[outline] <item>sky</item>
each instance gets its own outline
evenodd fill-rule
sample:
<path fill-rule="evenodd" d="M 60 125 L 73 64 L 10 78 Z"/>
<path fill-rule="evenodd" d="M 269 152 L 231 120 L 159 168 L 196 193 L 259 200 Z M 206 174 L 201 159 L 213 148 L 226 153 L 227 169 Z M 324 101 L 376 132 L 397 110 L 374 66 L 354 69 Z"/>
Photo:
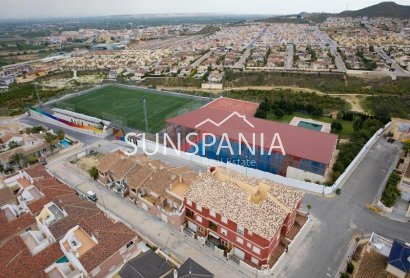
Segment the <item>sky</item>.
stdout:
<path fill-rule="evenodd" d="M 301 12 L 340 12 L 347 9 L 355 10 L 379 3 L 381 0 L 376 1 L 368 0 L 268 0 L 207 0 L 203 1 L 195 0 L 0 0 L 0 19 L 19 18 L 74 17 L 97 16 L 112 15 L 135 14 L 141 14 L 184 13 L 202 13 L 257 14 L 293 14 Z M 396 3 L 404 5 L 410 5 L 410 0 L 397 0 Z"/>

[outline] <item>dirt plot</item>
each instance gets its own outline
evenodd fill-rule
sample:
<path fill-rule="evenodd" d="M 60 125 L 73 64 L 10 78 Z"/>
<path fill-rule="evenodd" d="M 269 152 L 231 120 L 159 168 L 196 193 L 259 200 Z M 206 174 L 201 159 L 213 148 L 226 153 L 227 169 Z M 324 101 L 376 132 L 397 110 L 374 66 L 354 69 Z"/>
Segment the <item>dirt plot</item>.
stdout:
<path fill-rule="evenodd" d="M 96 166 L 97 165 L 99 160 L 102 156 L 102 154 L 98 153 L 90 155 L 89 155 L 82 158 L 76 161 L 75 162 L 74 164 L 81 169 L 85 171 L 87 171 L 94 166 Z"/>

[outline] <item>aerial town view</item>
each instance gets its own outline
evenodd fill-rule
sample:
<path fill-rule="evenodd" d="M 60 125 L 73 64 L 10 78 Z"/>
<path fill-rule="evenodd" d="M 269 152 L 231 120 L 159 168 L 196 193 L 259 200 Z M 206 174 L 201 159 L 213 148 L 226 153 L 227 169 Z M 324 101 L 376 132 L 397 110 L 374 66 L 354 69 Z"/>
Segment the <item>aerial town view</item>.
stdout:
<path fill-rule="evenodd" d="M 315 0 L 261 1 L 113 0 L 0 0 L 0 278 L 104 278 L 274 277 L 284 278 L 410 278 L 410 0 L 384 2 L 380 0 L 334 1 Z"/>

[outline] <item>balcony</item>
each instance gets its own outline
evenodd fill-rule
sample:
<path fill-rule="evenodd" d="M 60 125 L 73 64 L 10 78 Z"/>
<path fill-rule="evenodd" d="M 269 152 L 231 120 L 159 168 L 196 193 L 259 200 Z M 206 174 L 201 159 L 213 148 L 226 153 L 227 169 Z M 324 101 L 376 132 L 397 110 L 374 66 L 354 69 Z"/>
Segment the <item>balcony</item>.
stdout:
<path fill-rule="evenodd" d="M 217 225 L 214 223 L 210 221 L 209 222 L 209 227 L 208 228 L 213 231 L 216 232 L 217 232 Z"/>
<path fill-rule="evenodd" d="M 186 209 L 186 217 L 190 218 L 191 219 L 195 220 L 195 213 L 192 211 L 188 209 Z"/>
<path fill-rule="evenodd" d="M 146 202 L 152 205 L 156 205 L 155 204 L 157 200 L 158 199 L 154 197 L 149 195 L 140 195 L 140 198 L 144 200 Z"/>

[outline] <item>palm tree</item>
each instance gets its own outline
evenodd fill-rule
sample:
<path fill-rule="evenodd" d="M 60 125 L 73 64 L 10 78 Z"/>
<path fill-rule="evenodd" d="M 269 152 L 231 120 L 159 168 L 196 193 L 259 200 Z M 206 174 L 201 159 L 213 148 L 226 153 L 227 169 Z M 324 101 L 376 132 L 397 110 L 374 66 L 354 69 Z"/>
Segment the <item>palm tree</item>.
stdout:
<path fill-rule="evenodd" d="M 55 146 L 54 146 L 56 139 L 57 141 L 57 137 L 56 135 L 49 132 L 46 132 L 44 136 L 45 141 L 50 145 L 51 152 L 53 153 Z"/>
<path fill-rule="evenodd" d="M 63 130 L 58 130 L 56 134 L 59 141 L 63 140 L 65 138 L 65 134 Z"/>
<path fill-rule="evenodd" d="M 23 154 L 19 153 L 17 153 L 13 154 L 10 158 L 10 162 L 13 162 L 17 164 L 20 170 L 21 168 L 21 162 L 22 162 L 24 158 Z"/>

